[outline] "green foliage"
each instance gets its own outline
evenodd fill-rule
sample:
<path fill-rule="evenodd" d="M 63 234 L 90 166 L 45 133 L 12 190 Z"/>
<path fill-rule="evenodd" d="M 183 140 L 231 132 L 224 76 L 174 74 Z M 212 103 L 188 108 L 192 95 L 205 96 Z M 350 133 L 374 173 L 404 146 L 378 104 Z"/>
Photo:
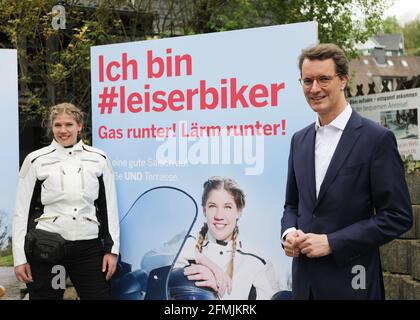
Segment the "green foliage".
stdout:
<path fill-rule="evenodd" d="M 12 255 L 7 255 L 9 256 L 0 256 L 0 267 L 9 267 L 13 266 L 13 259 Z"/>
<path fill-rule="evenodd" d="M 419 52 L 420 46 L 420 17 L 417 17 L 417 19 L 405 24 L 403 28 L 404 40 L 405 44 L 405 48 L 412 52 L 417 53 Z"/>
<path fill-rule="evenodd" d="M 394 16 L 390 17 L 388 17 L 384 20 L 382 22 L 381 29 L 380 31 L 385 34 L 388 34 L 399 33 L 403 31 L 403 28 L 399 23 L 396 17 Z"/>
<path fill-rule="evenodd" d="M 416 172 L 420 172 L 420 160 L 414 160 L 412 155 L 407 155 L 409 156 L 402 156 L 404 167 L 406 174 L 410 174 Z"/>
<path fill-rule="evenodd" d="M 12 244 L 11 237 L 9 237 L 8 240 L 7 245 L 1 248 L 0 249 L 0 257 L 4 257 L 7 256 L 12 255 Z"/>
<path fill-rule="evenodd" d="M 202 24 L 212 31 L 228 30 L 268 25 L 316 21 L 318 25 L 318 33 L 320 42 L 325 43 L 329 42 L 334 43 L 343 48 L 350 57 L 358 55 L 354 49 L 356 43 L 363 43 L 372 35 L 378 32 L 381 25 L 383 11 L 389 6 L 389 1 L 375 0 L 332 0 L 328 1 L 320 0 L 232 0 L 230 1 L 218 1 L 212 12 L 207 16 L 208 22 Z M 202 0 L 198 2 L 209 3 L 213 1 Z"/>
<path fill-rule="evenodd" d="M 409 55 L 420 56 L 420 47 L 416 48 L 406 49 L 406 54 Z"/>

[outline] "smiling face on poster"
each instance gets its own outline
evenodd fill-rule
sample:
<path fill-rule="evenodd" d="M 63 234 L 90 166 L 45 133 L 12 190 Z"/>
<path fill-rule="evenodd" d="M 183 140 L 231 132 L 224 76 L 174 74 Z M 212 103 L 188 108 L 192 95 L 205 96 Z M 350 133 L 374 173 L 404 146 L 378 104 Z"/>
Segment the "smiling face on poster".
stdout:
<path fill-rule="evenodd" d="M 301 50 L 317 42 L 317 26 L 312 22 L 200 35 L 93 47 L 91 51 L 92 75 L 92 133 L 94 145 L 106 151 L 111 159 L 116 176 L 121 224 L 121 264 L 130 272 L 144 271 L 146 275 L 155 267 L 173 263 L 182 246 L 188 245 L 187 236 L 197 237 L 206 219 L 205 212 L 212 214 L 214 234 L 231 231 L 237 221 L 237 251 L 239 244 L 273 266 L 273 275 L 270 279 L 275 290 L 288 290 L 291 260 L 282 253 L 280 238 L 280 220 L 282 216 L 290 139 L 295 131 L 313 120 L 313 113 L 307 105 L 298 80 L 300 76 L 297 61 Z M 203 186 L 213 176 L 227 177 L 239 185 L 246 198 L 246 204 L 236 218 L 225 215 L 236 206 L 232 193 L 223 188 L 212 194 L 213 200 L 212 207 L 202 206 Z M 233 272 L 232 287 L 236 287 L 242 274 Z M 145 257 L 159 257 L 159 264 L 146 263 Z M 154 189 L 165 186 L 177 189 Z M 242 295 L 249 295 L 244 287 Z M 142 293 L 135 298 L 145 298 Z"/>

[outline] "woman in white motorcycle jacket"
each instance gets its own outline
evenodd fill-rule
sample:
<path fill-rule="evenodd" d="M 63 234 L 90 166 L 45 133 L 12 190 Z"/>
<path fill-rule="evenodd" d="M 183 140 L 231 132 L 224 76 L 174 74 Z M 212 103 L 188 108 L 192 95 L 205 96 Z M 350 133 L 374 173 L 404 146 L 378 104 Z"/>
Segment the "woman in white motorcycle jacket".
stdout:
<path fill-rule="evenodd" d="M 119 249 L 119 223 L 114 178 L 110 162 L 104 152 L 98 149 L 85 145 L 79 136 L 83 125 L 83 113 L 71 103 L 63 103 L 53 107 L 50 116 L 50 123 L 54 137 L 50 145 L 30 153 L 25 159 L 20 170 L 13 230 L 13 252 L 15 271 L 18 280 L 26 282 L 28 287 L 30 299 L 62 299 L 64 290 L 58 290 L 52 287 L 53 265 L 33 260 L 25 254 L 25 236 L 30 228 L 34 228 L 60 234 L 66 241 L 66 249 L 64 258 L 59 264 L 64 266 L 74 285 L 81 299 L 111 299 L 108 281 L 115 271 Z"/>
<path fill-rule="evenodd" d="M 184 273 L 189 280 L 193 280 L 198 287 L 212 288 L 217 294 L 219 299 L 245 300 L 249 299 L 268 300 L 279 290 L 274 269 L 270 262 L 240 240 L 237 223 L 245 205 L 245 194 L 238 184 L 232 179 L 224 177 L 211 177 L 204 184 L 204 189 L 202 197 L 202 203 L 203 211 L 206 221 L 200 231 L 198 237 L 190 236 L 185 243 L 175 264 L 175 268 L 184 268 Z M 182 292 L 176 292 L 185 298 Z M 191 292 L 195 290 L 185 290 Z"/>

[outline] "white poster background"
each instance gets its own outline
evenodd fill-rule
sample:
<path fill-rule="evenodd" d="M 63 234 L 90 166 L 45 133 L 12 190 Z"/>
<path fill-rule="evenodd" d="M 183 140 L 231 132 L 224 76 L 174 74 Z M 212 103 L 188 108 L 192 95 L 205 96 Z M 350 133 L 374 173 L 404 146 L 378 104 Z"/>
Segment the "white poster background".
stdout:
<path fill-rule="evenodd" d="M 199 215 L 192 234 L 197 234 L 203 223 L 201 204 L 202 185 L 209 177 L 215 175 L 231 177 L 239 183 L 246 195 L 246 206 L 239 222 L 240 235 L 250 246 L 255 248 L 274 264 L 277 272 L 279 289 L 290 289 L 291 259 L 285 256 L 280 241 L 280 222 L 283 212 L 290 140 L 294 132 L 314 121 L 315 116 L 305 101 L 299 81 L 298 57 L 302 49 L 317 43 L 317 27 L 315 22 L 303 23 L 242 30 L 93 47 L 91 53 L 92 105 L 92 133 L 94 146 L 105 150 L 112 161 L 116 176 L 120 217 L 124 216 L 141 193 L 151 188 L 164 185 L 177 187 L 192 195 L 199 205 Z M 166 100 L 171 91 L 180 90 L 185 94 L 188 89 L 200 88 L 200 81 L 205 80 L 206 88 L 212 87 L 221 92 L 223 87 L 228 89 L 232 78 L 236 79 L 238 87 L 246 85 L 246 96 L 254 85 L 260 85 L 259 96 L 247 107 L 238 102 L 236 108 L 230 107 L 231 101 L 227 99 L 228 108 L 222 108 L 222 97 L 213 109 L 201 110 L 198 94 L 193 97 L 191 110 L 186 110 L 186 101 L 172 103 L 181 111 L 174 111 L 168 107 L 162 112 L 145 112 L 146 92 L 164 91 Z M 181 126 L 192 132 L 194 127 L 245 125 L 256 125 L 257 121 L 268 129 L 262 135 L 227 137 L 226 132 L 221 134 L 231 143 L 223 146 L 222 137 L 214 136 L 197 138 L 191 137 L 182 137 Z M 134 270 L 140 267 L 140 261 L 130 258 L 131 252 L 140 248 L 144 243 L 127 243 L 122 240 L 121 251 L 123 259 L 128 259 Z M 133 138 L 131 130 L 147 128 L 150 132 L 154 126 L 162 133 L 169 132 L 169 138 Z M 150 57 L 165 60 L 165 75 L 159 78 L 148 77 Z M 188 55 L 192 61 L 190 74 L 186 63 L 182 64 L 176 77 L 175 58 Z M 284 88 L 268 98 L 261 87 L 271 89 L 271 85 L 284 83 Z M 149 225 L 132 225 L 129 230 L 133 233 L 152 232 Z M 140 112 L 129 112 L 128 107 L 129 96 L 136 92 L 140 93 L 143 100 L 135 99 L 132 109 Z M 165 157 L 172 161 L 172 165 L 156 166 L 156 159 L 161 160 Z M 162 234 L 162 244 L 174 235 Z M 210 105 L 213 101 L 209 93 L 206 97 L 206 103 Z M 153 70 L 157 73 L 159 68 L 156 62 Z M 160 223 L 170 226 L 171 220 Z M 212 148 L 212 141 L 220 144 Z M 155 217 L 150 217 L 150 223 L 154 222 Z"/>
<path fill-rule="evenodd" d="M 18 87 L 17 64 L 17 51 L 10 49 L 0 49 L 0 95 L 1 99 L 0 106 L 0 119 L 2 119 L 2 124 L 0 127 L 0 135 L 2 139 L 1 157 L 2 161 L 0 168 L 0 214 L 4 218 L 3 222 L 8 222 L 8 233 L 11 234 L 11 223 L 15 202 L 15 195 L 17 182 L 19 163 L 19 148 L 18 125 Z M 1 224 L 0 229 L 0 233 L 4 230 L 5 226 Z"/>

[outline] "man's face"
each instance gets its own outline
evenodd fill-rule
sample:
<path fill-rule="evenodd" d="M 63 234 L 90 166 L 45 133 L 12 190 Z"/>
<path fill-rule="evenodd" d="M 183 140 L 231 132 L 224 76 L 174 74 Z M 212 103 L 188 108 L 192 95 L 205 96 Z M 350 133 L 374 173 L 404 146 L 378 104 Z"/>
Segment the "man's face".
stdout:
<path fill-rule="evenodd" d="M 345 97 L 343 91 L 347 81 L 347 75 L 341 78 L 337 75 L 334 62 L 332 59 L 322 60 L 314 60 L 304 59 L 302 66 L 302 72 L 301 77 L 303 85 L 304 94 L 308 103 L 315 112 L 322 118 L 329 115 L 333 115 L 337 116 L 345 103 Z M 315 81 L 310 81 L 315 79 Z"/>

